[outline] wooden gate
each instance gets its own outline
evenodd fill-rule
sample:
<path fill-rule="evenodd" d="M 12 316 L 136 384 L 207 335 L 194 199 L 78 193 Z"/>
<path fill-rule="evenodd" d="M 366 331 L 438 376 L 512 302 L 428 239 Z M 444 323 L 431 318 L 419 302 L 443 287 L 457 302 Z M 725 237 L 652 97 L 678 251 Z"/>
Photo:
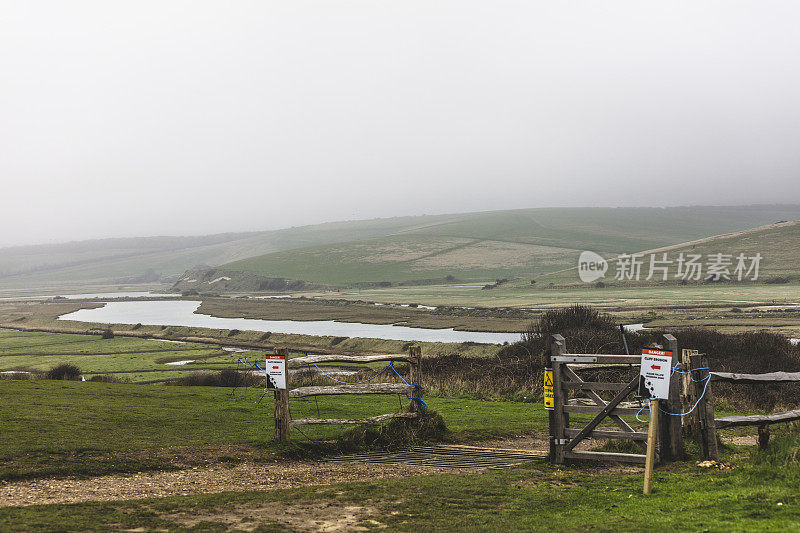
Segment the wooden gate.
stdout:
<path fill-rule="evenodd" d="M 639 454 L 587 451 L 577 450 L 576 446 L 586 438 L 629 439 L 637 443 L 644 451 L 648 433 L 634 430 L 621 416 L 635 416 L 641 408 L 621 405 L 624 400 L 638 390 L 641 355 L 567 354 L 566 343 L 562 335 L 551 335 L 549 360 L 553 381 L 553 408 L 549 411 L 550 441 L 550 458 L 554 462 L 562 465 L 567 459 L 600 460 L 645 463 L 645 454 Z M 682 456 L 681 425 L 680 416 L 660 416 L 658 411 L 651 416 L 658 416 L 659 425 L 657 451 L 661 460 L 668 460 Z M 586 382 L 579 376 L 578 371 L 586 369 L 633 367 L 629 382 Z M 670 399 L 662 403 L 668 412 L 678 412 L 680 408 L 680 381 L 672 376 L 670 387 Z M 570 413 L 595 414 L 594 418 L 582 428 L 570 428 Z M 665 349 L 673 352 L 673 364 L 678 360 L 676 338 L 671 335 L 664 335 Z M 582 392 L 588 397 L 589 405 L 570 398 L 570 392 Z M 608 417 L 619 429 L 598 429 L 599 424 Z M 605 401 L 597 391 L 612 391 L 616 393 L 611 400 Z"/>

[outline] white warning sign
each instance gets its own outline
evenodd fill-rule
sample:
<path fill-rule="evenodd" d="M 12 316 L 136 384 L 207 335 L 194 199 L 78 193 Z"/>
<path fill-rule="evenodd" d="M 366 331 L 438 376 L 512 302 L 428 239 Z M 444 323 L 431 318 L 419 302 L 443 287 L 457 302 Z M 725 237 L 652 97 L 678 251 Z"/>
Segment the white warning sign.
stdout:
<path fill-rule="evenodd" d="M 266 389 L 286 389 L 286 357 L 282 355 L 266 355 L 266 362 L 265 370 L 266 378 Z"/>
<path fill-rule="evenodd" d="M 671 374 L 672 352 L 660 350 L 643 349 L 642 354 L 638 395 L 643 398 L 660 399 L 669 399 L 669 387 Z"/>

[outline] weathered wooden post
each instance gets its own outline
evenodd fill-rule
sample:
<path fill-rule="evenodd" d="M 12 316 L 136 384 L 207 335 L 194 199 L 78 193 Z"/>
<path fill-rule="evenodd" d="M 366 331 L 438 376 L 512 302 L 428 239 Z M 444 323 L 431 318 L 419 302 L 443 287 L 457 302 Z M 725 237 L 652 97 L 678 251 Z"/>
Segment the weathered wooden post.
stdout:
<path fill-rule="evenodd" d="M 683 456 L 683 445 L 681 431 L 681 416 L 663 415 L 660 409 L 653 409 L 652 414 L 659 417 L 658 426 L 659 460 L 668 461 L 679 459 Z M 665 411 L 672 413 L 681 413 L 681 384 L 677 374 L 673 374 L 670 379 L 669 400 L 659 402 Z M 681 355 L 678 351 L 677 339 L 672 334 L 663 334 L 664 350 L 672 352 L 672 369 L 681 359 Z"/>
<path fill-rule="evenodd" d="M 696 398 L 701 399 L 697 406 L 697 422 L 699 430 L 699 438 L 702 455 L 704 459 L 719 460 L 716 426 L 714 419 L 713 393 L 712 391 L 710 369 L 707 355 L 700 354 L 693 358 L 693 369 L 702 369 L 694 372 L 696 376 L 694 381 Z"/>
<path fill-rule="evenodd" d="M 566 351 L 566 344 L 564 338 L 559 334 L 553 334 L 550 339 L 550 367 L 552 368 L 554 405 L 553 410 L 549 412 L 551 461 L 557 464 L 565 463 L 566 437 L 566 428 L 568 424 L 563 407 L 566 402 L 565 392 L 563 388 L 562 363 L 553 360 L 554 357 L 564 355 Z"/>
<path fill-rule="evenodd" d="M 682 349 L 681 366 L 682 372 L 681 376 L 682 392 L 681 396 L 682 412 L 689 413 L 682 418 L 682 435 L 688 438 L 701 439 L 701 427 L 700 420 L 701 406 L 697 403 L 702 392 L 698 390 L 698 378 L 697 369 L 702 367 L 700 356 L 696 350 Z M 696 404 L 698 405 L 693 411 L 689 412 Z"/>
<path fill-rule="evenodd" d="M 409 355 L 413 358 L 413 362 L 410 365 L 410 383 L 418 385 L 415 389 L 413 396 L 421 399 L 423 394 L 422 385 L 422 358 L 421 347 L 417 345 L 409 347 Z M 412 412 L 416 412 L 421 414 L 423 410 L 421 401 L 417 399 L 412 399 L 410 407 Z"/>
<path fill-rule="evenodd" d="M 274 392 L 274 407 L 275 429 L 275 439 L 280 442 L 287 443 L 291 440 L 289 436 L 290 430 L 289 390 L 289 379 L 288 362 L 286 365 L 286 389 L 276 389 Z M 288 348 L 274 348 L 275 355 L 280 355 L 288 358 Z"/>
<path fill-rule="evenodd" d="M 656 414 L 659 409 L 659 400 L 651 400 L 651 405 L 652 411 L 648 426 L 647 443 L 644 480 L 643 493 L 647 495 L 651 494 L 652 490 L 652 476 L 655 460 L 655 448 L 658 426 Z"/>

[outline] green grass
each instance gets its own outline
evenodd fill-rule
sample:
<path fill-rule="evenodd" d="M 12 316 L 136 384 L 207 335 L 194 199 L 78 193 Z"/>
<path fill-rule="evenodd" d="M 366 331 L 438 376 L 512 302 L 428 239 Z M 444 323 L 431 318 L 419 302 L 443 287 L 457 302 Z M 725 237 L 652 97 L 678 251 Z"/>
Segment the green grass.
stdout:
<path fill-rule="evenodd" d="M 727 232 L 742 230 L 784 219 L 800 219 L 800 209 L 793 207 L 783 208 L 774 206 L 743 208 L 618 208 L 535 209 L 462 214 L 383 236 L 271 253 L 226 264 L 222 268 L 337 285 L 346 285 L 361 282 L 400 281 L 444 278 L 447 274 L 463 280 L 481 280 L 515 276 L 528 277 L 575 266 L 580 251 L 588 249 L 613 255 L 670 245 Z"/>
<path fill-rule="evenodd" d="M 191 522 L 202 522 L 192 530 L 215 531 L 231 528 L 257 527 L 256 531 L 289 531 L 288 527 L 278 522 L 281 516 L 308 515 L 307 524 L 336 517 L 345 506 L 362 515 L 354 524 L 370 529 L 384 527 L 392 531 L 674 531 L 794 531 L 800 528 L 800 502 L 796 489 L 800 478 L 797 462 L 786 463 L 786 455 L 779 452 L 777 465 L 741 449 L 725 456 L 737 466 L 730 472 L 697 468 L 692 462 L 669 465 L 656 470 L 653 495 L 642 495 L 642 470 L 615 471 L 607 467 L 555 467 L 541 462 L 510 470 L 466 475 L 436 475 L 263 492 L 240 492 L 104 503 L 48 505 L 0 509 L 0 528 L 11 532 L 39 529 L 74 531 L 103 531 L 110 528 L 187 531 Z"/>
<path fill-rule="evenodd" d="M 110 374 L 132 382 L 174 378 L 189 374 L 193 371 L 211 371 L 236 368 L 239 357 L 253 356 L 256 352 L 238 353 L 228 352 L 212 345 L 187 343 L 183 344 L 127 337 L 117 337 L 110 339 L 101 339 L 99 335 L 80 335 L 0 330 L 0 371 L 46 371 L 60 364 L 74 364 L 88 377 L 95 374 Z M 183 360 L 193 360 L 190 364 L 178 366 L 165 364 Z"/>
<path fill-rule="evenodd" d="M 0 426 L 4 429 L 0 443 L 0 478 L 50 474 L 86 474 L 109 471 L 128 471 L 154 467 L 141 463 L 143 456 L 135 452 L 174 447 L 248 445 L 270 450 L 280 449 L 273 442 L 273 406 L 271 393 L 262 398 L 262 390 L 197 387 L 182 387 L 39 380 L 27 381 L 1 380 L 0 385 Z M 446 398 L 428 398 L 428 407 L 441 413 L 457 441 L 544 429 L 546 423 L 545 411 L 533 404 Z M 358 418 L 396 411 L 409 402 L 390 396 L 344 396 L 291 401 L 293 417 L 317 417 L 317 405 L 323 418 Z M 295 441 L 336 439 L 347 426 L 307 426 L 291 434 Z"/>
<path fill-rule="evenodd" d="M 711 284 L 680 286 L 620 287 L 596 288 L 592 286 L 559 287 L 555 288 L 512 285 L 483 291 L 478 287 L 424 286 L 361 290 L 343 290 L 336 294 L 341 298 L 403 303 L 412 302 L 427 305 L 447 305 L 538 308 L 561 307 L 575 303 L 613 309 L 658 308 L 689 306 L 700 308 L 711 305 L 722 305 L 765 304 L 800 301 L 800 285 L 794 283 L 786 285 L 751 285 Z"/>

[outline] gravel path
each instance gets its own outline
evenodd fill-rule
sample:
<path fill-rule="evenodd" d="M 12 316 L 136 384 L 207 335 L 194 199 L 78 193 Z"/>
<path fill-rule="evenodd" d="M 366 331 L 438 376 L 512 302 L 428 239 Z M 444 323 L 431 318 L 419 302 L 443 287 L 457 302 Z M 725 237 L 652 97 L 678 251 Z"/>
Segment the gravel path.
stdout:
<path fill-rule="evenodd" d="M 107 501 L 194 494 L 215 493 L 227 491 L 265 490 L 400 477 L 436 473 L 453 473 L 452 469 L 443 469 L 415 466 L 377 465 L 317 462 L 283 461 L 268 465 L 248 463 L 242 463 L 232 467 L 217 465 L 167 472 L 142 473 L 126 476 L 103 476 L 86 479 L 44 479 L 8 482 L 0 482 L 0 507 L 95 501 Z"/>

